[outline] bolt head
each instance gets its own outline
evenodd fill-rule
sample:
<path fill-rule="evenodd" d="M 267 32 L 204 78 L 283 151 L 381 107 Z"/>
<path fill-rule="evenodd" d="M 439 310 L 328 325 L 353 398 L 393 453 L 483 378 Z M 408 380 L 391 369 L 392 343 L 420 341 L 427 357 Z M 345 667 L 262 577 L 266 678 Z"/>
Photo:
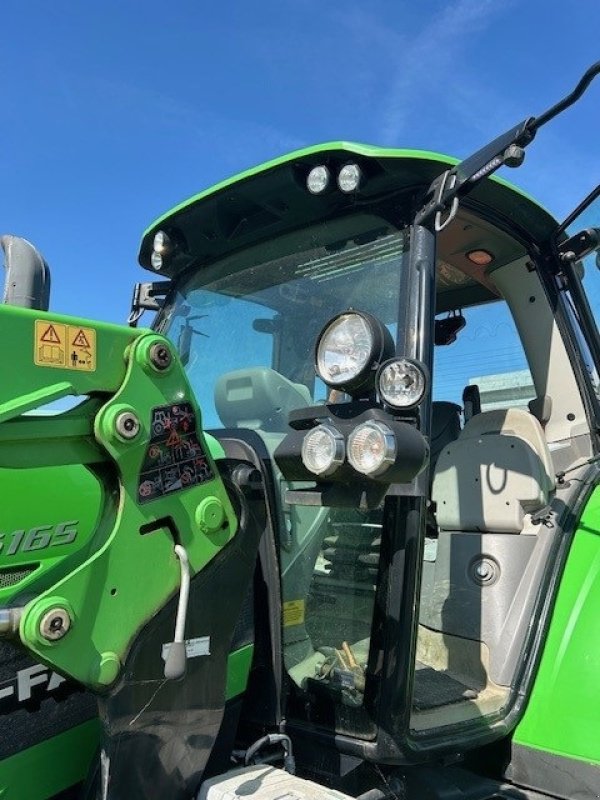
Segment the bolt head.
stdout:
<path fill-rule="evenodd" d="M 140 429 L 140 422 L 136 415 L 130 412 L 123 412 L 117 416 L 115 423 L 115 428 L 118 435 L 123 439 L 130 440 L 136 437 Z"/>
<path fill-rule="evenodd" d="M 494 584 L 500 576 L 500 568 L 496 561 L 491 557 L 484 556 L 471 563 L 469 570 L 471 579 L 477 584 L 481 586 L 489 586 Z"/>
<path fill-rule="evenodd" d="M 504 162 L 505 166 L 513 168 L 519 167 L 523 163 L 525 156 L 525 151 L 522 147 L 513 144 L 508 147 L 504 153 Z"/>
<path fill-rule="evenodd" d="M 171 365 L 172 359 L 172 355 L 169 347 L 165 344 L 158 342 L 151 346 L 149 353 L 150 362 L 154 368 L 160 371 L 166 370 Z"/>
<path fill-rule="evenodd" d="M 49 641 L 56 641 L 64 637 L 71 627 L 71 620 L 67 611 L 62 608 L 55 608 L 48 611 L 42 618 L 40 622 L 40 633 L 43 638 Z"/>

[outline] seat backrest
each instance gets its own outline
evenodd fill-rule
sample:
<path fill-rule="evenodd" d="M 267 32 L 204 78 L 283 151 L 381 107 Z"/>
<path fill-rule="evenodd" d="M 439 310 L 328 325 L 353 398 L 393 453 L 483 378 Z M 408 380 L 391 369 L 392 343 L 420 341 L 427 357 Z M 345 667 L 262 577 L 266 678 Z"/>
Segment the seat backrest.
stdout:
<path fill-rule="evenodd" d="M 540 423 L 532 414 L 520 409 L 505 409 L 485 412 L 473 416 L 466 424 L 458 439 L 446 447 L 439 456 L 434 474 L 432 497 L 436 505 L 436 516 L 439 527 L 444 530 L 478 531 L 518 533 L 523 529 L 525 516 L 544 508 L 550 501 L 555 484 L 552 460 Z"/>
<path fill-rule="evenodd" d="M 215 407 L 222 422 L 226 427 L 258 429 L 267 432 L 288 432 L 288 415 L 291 410 L 313 404 L 310 393 L 306 386 L 292 382 L 276 371 L 265 367 L 255 367 L 242 369 L 223 374 L 217 381 L 215 387 Z"/>
<path fill-rule="evenodd" d="M 431 468 L 433 469 L 439 455 L 448 444 L 457 439 L 461 431 L 461 423 L 460 416 L 461 410 L 460 406 L 454 403 L 446 401 L 434 401 L 432 405 L 431 424 L 430 457 Z"/>

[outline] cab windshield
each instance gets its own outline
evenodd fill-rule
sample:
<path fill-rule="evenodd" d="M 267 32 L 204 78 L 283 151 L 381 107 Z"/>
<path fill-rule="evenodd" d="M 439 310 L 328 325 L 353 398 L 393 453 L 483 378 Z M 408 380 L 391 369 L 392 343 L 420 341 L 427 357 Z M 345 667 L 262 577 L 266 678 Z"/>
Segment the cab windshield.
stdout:
<path fill-rule="evenodd" d="M 328 388 L 314 376 L 314 345 L 319 332 L 331 317 L 350 308 L 373 313 L 394 332 L 399 305 L 399 276 L 407 256 L 408 234 L 394 230 L 378 217 L 363 215 L 309 228 L 196 271 L 178 285 L 175 300 L 167 304 L 157 327 L 177 345 L 199 404 L 205 429 L 252 429 L 260 435 L 271 455 L 285 435 L 289 410 L 326 401 Z M 285 522 L 279 529 L 282 570 L 284 657 L 295 700 L 311 720 L 357 736 L 375 735 L 363 706 L 379 554 L 382 510 L 369 511 L 291 506 L 285 503 L 285 490 L 291 486 L 277 472 L 279 515 Z M 324 692 L 330 701 L 315 700 Z"/>
<path fill-rule="evenodd" d="M 352 308 L 373 313 L 393 328 L 398 308 L 398 271 L 404 254 L 406 234 L 392 231 L 377 217 L 362 216 L 315 227 L 277 241 L 277 248 L 282 254 L 272 258 L 273 242 L 197 271 L 180 284 L 174 301 L 159 323 L 159 329 L 176 343 L 199 402 L 205 428 L 220 427 L 227 423 L 220 415 L 216 405 L 215 388 L 220 378 L 236 370 L 262 367 L 274 370 L 292 382 L 305 402 L 325 400 L 325 387 L 315 379 L 313 354 L 316 338 L 324 325 L 336 313 Z M 264 428 L 258 423 L 244 427 Z M 351 229 L 352 239 L 344 234 Z"/>

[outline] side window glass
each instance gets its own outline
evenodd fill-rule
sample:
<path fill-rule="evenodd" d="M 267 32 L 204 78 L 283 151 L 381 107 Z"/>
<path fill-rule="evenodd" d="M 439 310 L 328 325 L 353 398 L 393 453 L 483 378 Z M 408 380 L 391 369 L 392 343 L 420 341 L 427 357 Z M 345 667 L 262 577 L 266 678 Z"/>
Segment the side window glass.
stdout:
<path fill-rule="evenodd" d="M 527 404 L 537 395 L 520 339 L 507 304 L 501 301 L 471 307 L 462 311 L 466 321 L 465 327 L 458 332 L 456 341 L 449 345 L 435 347 L 434 359 L 433 401 L 448 401 L 461 405 L 464 388 L 473 384 L 479 387 L 482 411 L 512 407 L 527 408 Z"/>
<path fill-rule="evenodd" d="M 579 277 L 597 328 L 600 320 L 600 249 L 589 254 L 578 262 L 576 270 Z M 568 287 L 565 293 L 566 305 L 574 330 L 582 361 L 589 376 L 596 395 L 600 400 L 600 379 L 598 373 L 598 368 L 585 335 L 585 327 L 582 323 L 581 314 L 571 291 Z M 589 205 L 568 224 L 566 235 L 570 237 L 589 229 L 600 229 L 600 197 L 596 197 Z"/>
<path fill-rule="evenodd" d="M 219 376 L 224 373 L 243 368 L 264 366 L 271 367 L 273 356 L 273 336 L 260 324 L 273 318 L 274 312 L 257 304 L 239 299 L 235 300 L 235 313 L 231 313 L 226 309 L 227 301 L 215 293 L 199 289 L 190 293 L 185 300 L 180 297 L 171 319 L 168 335 L 177 346 L 202 412 L 204 428 L 221 427 L 222 423 L 216 410 L 214 398 L 214 387 Z"/>
<path fill-rule="evenodd" d="M 589 376 L 594 392 L 600 401 L 600 378 L 592 353 L 584 335 L 579 312 L 570 290 L 566 289 L 565 294 L 567 312 L 571 320 L 583 366 Z M 595 264 L 597 255 L 591 255 L 584 259 L 580 264 L 579 272 L 583 288 L 586 295 L 597 326 L 600 315 L 600 272 Z"/>

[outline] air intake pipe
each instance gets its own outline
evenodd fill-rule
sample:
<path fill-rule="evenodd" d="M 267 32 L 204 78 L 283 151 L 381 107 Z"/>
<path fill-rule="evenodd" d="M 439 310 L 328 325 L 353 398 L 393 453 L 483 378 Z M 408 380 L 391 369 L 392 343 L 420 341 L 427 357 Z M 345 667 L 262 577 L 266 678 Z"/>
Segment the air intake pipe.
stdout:
<path fill-rule="evenodd" d="M 0 241 L 5 256 L 6 278 L 2 303 L 43 311 L 47 311 L 49 306 L 50 292 L 50 273 L 48 265 L 42 256 L 34 246 L 24 239 L 11 235 L 2 235 Z"/>

